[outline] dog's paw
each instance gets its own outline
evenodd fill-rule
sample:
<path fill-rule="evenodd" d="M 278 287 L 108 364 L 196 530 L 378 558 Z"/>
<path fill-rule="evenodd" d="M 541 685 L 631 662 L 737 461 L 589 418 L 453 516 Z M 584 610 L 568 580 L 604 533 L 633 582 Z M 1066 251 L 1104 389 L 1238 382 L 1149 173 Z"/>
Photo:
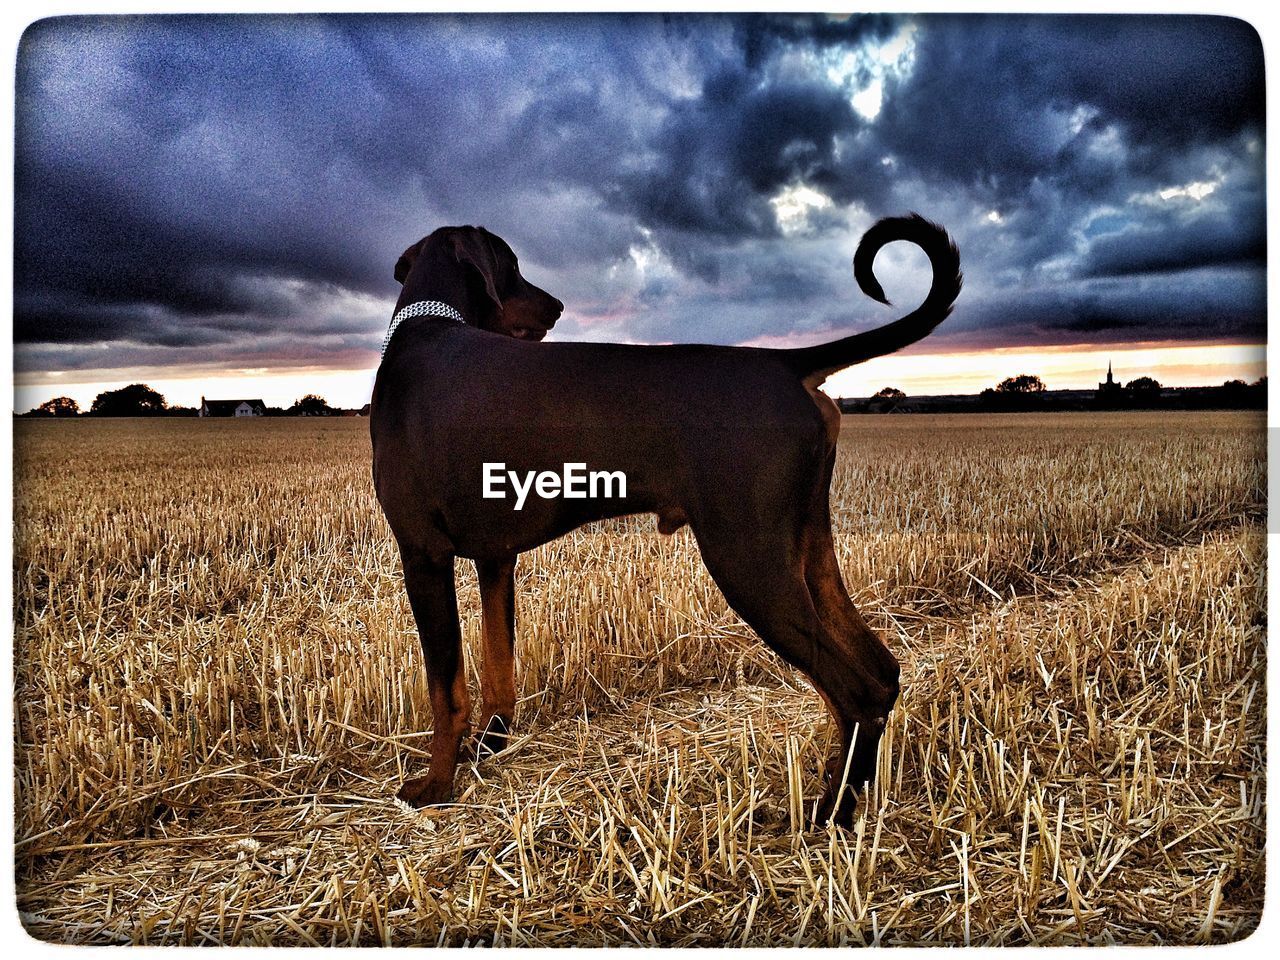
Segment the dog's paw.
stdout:
<path fill-rule="evenodd" d="M 827 791 L 819 803 L 813 819 L 812 826 L 819 829 L 824 829 L 829 823 L 844 829 L 852 828 L 857 804 L 857 797 L 850 789 L 846 787 L 838 805 L 833 791 Z"/>
<path fill-rule="evenodd" d="M 452 798 L 452 784 L 439 782 L 427 777 L 406 780 L 396 795 L 399 800 L 416 808 L 448 803 Z"/>
<path fill-rule="evenodd" d="M 487 722 L 474 741 L 474 757 L 477 762 L 487 759 L 505 750 L 510 745 L 511 723 L 501 716 L 494 714 Z"/>

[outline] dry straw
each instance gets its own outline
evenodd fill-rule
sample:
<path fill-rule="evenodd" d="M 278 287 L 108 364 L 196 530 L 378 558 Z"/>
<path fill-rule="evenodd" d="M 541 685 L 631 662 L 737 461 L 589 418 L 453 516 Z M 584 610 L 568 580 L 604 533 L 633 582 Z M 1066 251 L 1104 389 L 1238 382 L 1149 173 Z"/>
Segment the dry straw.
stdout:
<path fill-rule="evenodd" d="M 502 756 L 460 769 L 458 805 L 419 813 L 392 799 L 401 777 L 424 769 L 430 713 L 417 643 L 389 534 L 372 498 L 365 422 L 19 422 L 16 427 L 16 756 L 18 904 L 33 935 L 63 942 L 302 944 L 842 944 L 1189 943 L 1237 939 L 1257 925 L 1263 893 L 1264 764 L 1263 419 L 1251 414 L 847 418 L 833 496 L 840 560 L 854 596 L 903 662 L 904 693 L 883 741 L 880 779 L 850 832 L 808 828 L 829 729 L 818 698 L 735 618 L 706 574 L 688 532 L 659 538 L 649 517 L 598 524 L 525 556 L 519 569 L 520 739 Z M 478 650 L 475 573 L 460 564 L 460 599 L 468 645 Z"/>

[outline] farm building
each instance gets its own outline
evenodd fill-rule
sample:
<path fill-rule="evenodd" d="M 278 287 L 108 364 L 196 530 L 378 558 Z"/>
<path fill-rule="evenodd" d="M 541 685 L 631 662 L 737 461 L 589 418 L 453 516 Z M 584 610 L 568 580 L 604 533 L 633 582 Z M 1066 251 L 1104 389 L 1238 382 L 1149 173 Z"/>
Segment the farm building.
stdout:
<path fill-rule="evenodd" d="M 201 404 L 198 413 L 199 417 L 249 417 L 265 415 L 265 405 L 261 399 L 245 399 L 207 400 L 202 396 Z"/>

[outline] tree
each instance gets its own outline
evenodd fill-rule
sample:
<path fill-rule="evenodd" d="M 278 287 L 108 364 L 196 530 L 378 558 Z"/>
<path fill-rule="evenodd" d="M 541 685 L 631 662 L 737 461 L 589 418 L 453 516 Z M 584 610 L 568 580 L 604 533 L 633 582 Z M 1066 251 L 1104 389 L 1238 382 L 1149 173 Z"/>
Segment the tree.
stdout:
<path fill-rule="evenodd" d="M 123 388 L 98 394 L 91 407 L 90 413 L 99 416 L 125 417 L 138 416 L 155 416 L 165 412 L 167 406 L 164 396 L 145 384 L 132 384 Z"/>
<path fill-rule="evenodd" d="M 1125 385 L 1125 389 L 1137 396 L 1149 396 L 1158 395 L 1162 389 L 1162 385 L 1154 379 L 1148 376 L 1142 376 L 1131 381 Z"/>
<path fill-rule="evenodd" d="M 328 416 L 334 412 L 325 399 L 318 395 L 308 394 L 297 401 L 290 409 L 291 414 L 301 416 Z"/>
<path fill-rule="evenodd" d="M 1022 374 L 1007 378 L 997 385 L 996 392 L 1004 394 L 1010 393 L 1019 394 L 1042 393 L 1047 388 L 1037 375 Z"/>
<path fill-rule="evenodd" d="M 905 399 L 906 394 L 898 388 L 892 387 L 884 387 L 873 395 L 873 398 L 898 399 Z"/>
<path fill-rule="evenodd" d="M 36 416 L 61 417 L 74 417 L 80 413 L 79 405 L 73 398 L 61 396 L 49 400 L 41 404 L 32 410 L 29 415 Z"/>

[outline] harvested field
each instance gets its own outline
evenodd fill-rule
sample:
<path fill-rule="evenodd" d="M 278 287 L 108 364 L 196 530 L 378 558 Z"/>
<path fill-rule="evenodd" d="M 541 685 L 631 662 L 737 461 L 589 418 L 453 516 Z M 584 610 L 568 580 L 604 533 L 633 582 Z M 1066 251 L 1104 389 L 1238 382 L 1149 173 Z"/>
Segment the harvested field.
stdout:
<path fill-rule="evenodd" d="M 371 492 L 367 420 L 15 422 L 15 752 L 18 909 L 33 936 L 71 943 L 714 945 L 1193 943 L 1239 940 L 1257 925 L 1263 900 L 1265 813 L 1265 421 L 1259 413 L 1081 415 L 846 417 L 832 496 L 839 558 L 854 599 L 903 664 L 903 693 L 883 740 L 880 779 L 851 832 L 805 827 L 829 730 L 821 700 L 735 617 L 704 570 L 688 530 L 661 538 L 650 516 L 596 524 L 524 556 L 518 571 L 518 741 L 500 756 L 460 768 L 458 806 L 414 812 L 393 799 L 401 778 L 423 770 L 431 709 L 396 550 Z M 479 650 L 475 570 L 459 563 L 459 598 L 468 648 Z"/>

